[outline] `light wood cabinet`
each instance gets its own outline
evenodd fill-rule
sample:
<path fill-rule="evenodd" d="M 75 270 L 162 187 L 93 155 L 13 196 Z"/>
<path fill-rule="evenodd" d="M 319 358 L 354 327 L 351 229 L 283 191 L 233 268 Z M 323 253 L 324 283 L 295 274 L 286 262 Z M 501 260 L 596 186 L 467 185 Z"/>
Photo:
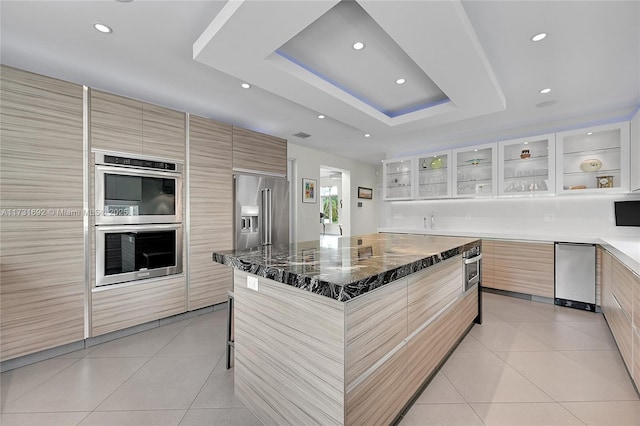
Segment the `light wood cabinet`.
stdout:
<path fill-rule="evenodd" d="M 233 181 L 231 163 L 232 127 L 228 125 L 204 118 L 189 115 L 189 197 L 190 203 L 189 246 L 189 311 L 222 302 L 227 300 L 227 292 L 232 289 L 233 275 L 231 267 L 212 262 L 212 252 L 233 249 Z"/>
<path fill-rule="evenodd" d="M 181 161 L 185 160 L 185 114 L 180 112 L 121 96 L 96 90 L 91 90 L 90 103 L 90 122 L 91 148 L 96 149 L 164 158 Z"/>
<path fill-rule="evenodd" d="M 550 298 L 554 298 L 554 243 L 547 243 L 495 240 L 491 242 L 483 239 L 483 286 L 496 289 Z"/>
<path fill-rule="evenodd" d="M 130 327 L 185 312 L 186 308 L 185 295 L 186 288 L 184 275 L 177 275 L 156 280 L 150 280 L 120 287 L 103 287 L 92 290 L 92 337 Z"/>
<path fill-rule="evenodd" d="M 286 176 L 287 172 L 287 141 L 284 139 L 233 126 L 233 169 L 240 171 L 251 171 Z"/>
<path fill-rule="evenodd" d="M 0 310 L 1 360 L 6 360 L 84 339 L 84 290 L 83 183 L 83 90 L 81 86 L 3 66 L 1 66 L 0 103 L 1 122 L 0 133 L 0 191 L 2 195 L 2 224 L 0 228 L 1 252 Z"/>
<path fill-rule="evenodd" d="M 601 260 L 602 306 L 603 312 L 627 369 L 634 379 L 636 386 L 640 385 L 640 344 L 639 340 L 640 324 L 640 277 L 628 268 L 614 256 L 605 249 L 601 249 Z"/>
<path fill-rule="evenodd" d="M 493 240 L 488 240 L 484 239 L 486 240 L 482 240 L 482 246 L 481 248 L 483 257 L 481 265 L 482 271 L 481 269 L 482 286 L 490 287 L 494 277 L 493 258 L 494 260 L 493 251 Z"/>
<path fill-rule="evenodd" d="M 633 318 L 633 305 L 634 287 L 640 284 L 636 281 L 634 284 L 633 273 L 626 268 L 623 264 L 616 259 L 613 263 L 612 268 L 612 289 L 613 295 L 617 300 L 624 314 L 627 318 L 630 323 Z"/>
<path fill-rule="evenodd" d="M 147 156 L 158 157 L 183 161 L 185 160 L 185 124 L 186 114 L 182 112 L 177 111 L 146 103 L 142 103 L 142 153 Z"/>
<path fill-rule="evenodd" d="M 463 291 L 463 269 L 461 256 L 455 256 L 409 277 L 408 288 L 408 329 L 411 334 L 441 310 L 445 306 L 458 297 Z"/>
<path fill-rule="evenodd" d="M 142 114 L 142 102 L 113 94 L 91 89 L 90 94 L 90 134 L 91 148 L 96 149 L 126 153 L 139 154 L 143 153 L 142 144 L 143 125 Z"/>
<path fill-rule="evenodd" d="M 407 279 L 402 279 L 382 287 L 346 303 L 346 385 L 350 386 L 354 380 L 360 376 L 404 340 L 407 336 Z"/>

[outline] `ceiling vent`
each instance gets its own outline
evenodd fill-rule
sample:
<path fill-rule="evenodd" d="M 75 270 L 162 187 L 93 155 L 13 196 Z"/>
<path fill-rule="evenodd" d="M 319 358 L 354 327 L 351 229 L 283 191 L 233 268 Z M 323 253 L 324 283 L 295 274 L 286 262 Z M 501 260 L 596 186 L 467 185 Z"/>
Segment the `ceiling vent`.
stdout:
<path fill-rule="evenodd" d="M 303 132 L 299 132 L 295 134 L 294 135 L 292 135 L 300 138 L 305 139 L 311 136 L 310 134 Z"/>

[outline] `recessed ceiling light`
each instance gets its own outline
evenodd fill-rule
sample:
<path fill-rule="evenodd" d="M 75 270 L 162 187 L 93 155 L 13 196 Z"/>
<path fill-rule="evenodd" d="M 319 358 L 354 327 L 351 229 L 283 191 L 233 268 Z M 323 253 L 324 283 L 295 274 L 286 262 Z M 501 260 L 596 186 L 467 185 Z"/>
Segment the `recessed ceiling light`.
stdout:
<path fill-rule="evenodd" d="M 365 45 L 363 42 L 355 42 L 352 46 L 353 49 L 358 51 L 364 49 Z"/>
<path fill-rule="evenodd" d="M 524 145 L 527 145 L 528 143 L 528 141 L 526 141 L 525 140 Z"/>
<path fill-rule="evenodd" d="M 540 94 L 546 94 L 551 92 L 551 89 L 549 88 L 544 88 L 539 91 Z"/>
<path fill-rule="evenodd" d="M 371 135 L 368 133 L 364 134 L 365 139 L 366 138 L 369 138 Z"/>
<path fill-rule="evenodd" d="M 548 34 L 543 32 L 535 35 L 531 37 L 531 41 L 536 42 L 540 41 L 546 38 Z"/>
<path fill-rule="evenodd" d="M 324 119 L 325 117 L 326 116 L 321 114 L 317 116 L 319 120 L 320 119 Z"/>
<path fill-rule="evenodd" d="M 593 132 L 587 132 L 587 136 L 588 134 L 589 136 L 593 134 Z"/>
<path fill-rule="evenodd" d="M 108 26 L 104 24 L 95 22 L 93 25 L 96 30 L 102 33 L 112 33 L 112 29 Z"/>
<path fill-rule="evenodd" d="M 405 83 L 407 81 L 403 78 L 400 78 L 396 80 L 396 84 L 401 85 Z"/>
<path fill-rule="evenodd" d="M 474 149 L 474 152 L 477 152 L 478 150 L 479 149 Z"/>
<path fill-rule="evenodd" d="M 242 88 L 247 89 L 251 88 L 251 85 L 247 83 L 242 83 L 241 86 Z"/>

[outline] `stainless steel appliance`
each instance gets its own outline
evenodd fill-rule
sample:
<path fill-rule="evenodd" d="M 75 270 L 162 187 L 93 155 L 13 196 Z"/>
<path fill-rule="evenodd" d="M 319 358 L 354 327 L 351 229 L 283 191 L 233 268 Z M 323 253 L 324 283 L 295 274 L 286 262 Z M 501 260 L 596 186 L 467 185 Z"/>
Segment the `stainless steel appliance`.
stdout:
<path fill-rule="evenodd" d="M 119 224 L 166 223 L 182 223 L 182 178 L 183 164 L 178 162 L 172 162 L 149 159 L 127 157 L 100 152 L 96 152 L 95 179 L 95 190 L 96 225 Z"/>
<path fill-rule="evenodd" d="M 286 178 L 245 174 L 235 174 L 234 178 L 235 182 L 235 204 L 234 211 L 235 249 L 243 249 L 267 245 L 280 245 L 289 244 L 289 186 Z"/>
<path fill-rule="evenodd" d="M 482 262 L 481 243 L 472 243 L 464 246 L 462 255 L 463 261 L 463 291 L 467 291 L 476 285 L 478 286 L 478 314 L 475 319 L 475 323 L 480 324 L 482 323 Z"/>
<path fill-rule="evenodd" d="M 182 217 L 182 163 L 150 158 L 128 156 L 124 154 L 95 151 L 95 262 L 96 286 L 101 286 L 182 273 L 183 234 Z"/>
<path fill-rule="evenodd" d="M 144 225 L 96 226 L 96 286 L 100 286 L 182 273 L 183 224 L 148 224 Z"/>
<path fill-rule="evenodd" d="M 596 292 L 595 279 L 595 270 L 596 256 L 595 245 L 591 244 L 565 243 L 555 243 L 555 304 L 595 312 L 596 308 L 595 303 Z"/>

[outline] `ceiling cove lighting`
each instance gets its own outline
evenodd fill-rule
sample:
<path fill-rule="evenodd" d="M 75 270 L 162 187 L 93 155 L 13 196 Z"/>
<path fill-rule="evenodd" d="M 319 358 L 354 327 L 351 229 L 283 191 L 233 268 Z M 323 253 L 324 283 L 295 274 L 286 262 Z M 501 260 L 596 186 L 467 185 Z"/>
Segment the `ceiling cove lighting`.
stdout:
<path fill-rule="evenodd" d="M 549 88 L 544 88 L 539 91 L 540 94 L 546 94 L 551 92 L 551 89 Z"/>
<path fill-rule="evenodd" d="M 98 32 L 109 34 L 107 33 L 112 33 L 113 31 L 110 27 L 104 24 L 96 22 L 96 23 L 93 24 L 93 26 Z"/>
<path fill-rule="evenodd" d="M 357 51 L 359 51 L 365 48 L 365 44 L 362 42 L 355 42 L 354 44 L 353 42 L 352 48 Z"/>
<path fill-rule="evenodd" d="M 324 119 L 325 117 L 326 116 L 321 114 L 317 116 L 319 120 L 320 119 Z"/>
<path fill-rule="evenodd" d="M 251 85 L 247 83 L 242 83 L 241 86 L 242 88 L 247 89 L 251 88 Z"/>
<path fill-rule="evenodd" d="M 397 83 L 395 84 L 401 85 L 405 83 L 407 81 L 403 78 L 398 78 L 395 82 Z"/>
<path fill-rule="evenodd" d="M 540 41 L 546 38 L 547 37 L 547 33 L 546 33 L 542 32 L 544 33 L 539 33 L 531 37 L 531 41 L 536 42 Z"/>

